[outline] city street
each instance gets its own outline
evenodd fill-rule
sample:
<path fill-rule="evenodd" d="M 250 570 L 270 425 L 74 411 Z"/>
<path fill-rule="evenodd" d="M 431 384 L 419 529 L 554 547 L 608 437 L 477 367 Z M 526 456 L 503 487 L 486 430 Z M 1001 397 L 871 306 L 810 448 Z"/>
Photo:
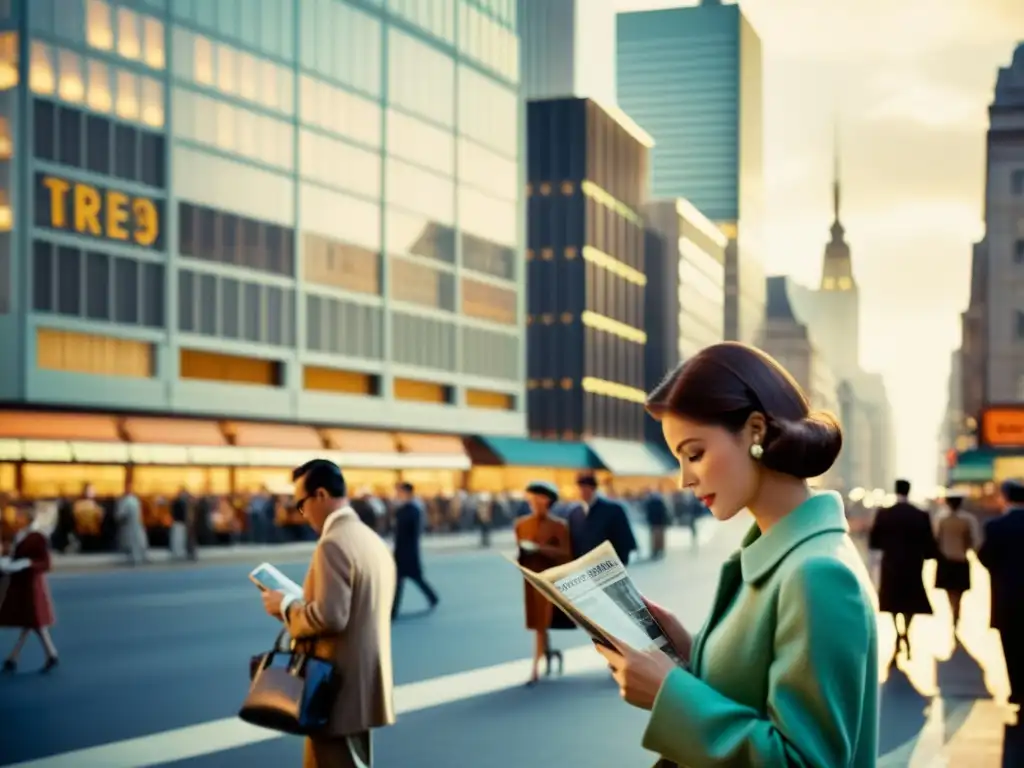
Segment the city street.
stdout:
<path fill-rule="evenodd" d="M 256 590 L 245 578 L 252 562 L 57 574 L 50 580 L 60 619 L 55 635 L 63 665 L 48 678 L 32 674 L 42 662 L 41 650 L 30 643 L 17 676 L 0 680 L 0 764 L 30 768 L 133 768 L 152 765 L 210 768 L 299 766 L 302 758 L 300 740 L 253 728 L 233 717 L 246 691 L 248 658 L 271 644 L 277 626 L 264 615 Z M 406 589 L 407 613 L 393 627 L 398 723 L 375 736 L 377 766 L 506 768 L 586 765 L 613 768 L 650 765 L 654 760 L 639 745 L 645 715 L 621 702 L 601 660 L 579 632 L 553 634 L 557 646 L 575 649 L 565 655 L 565 676 L 533 689 L 525 688 L 531 639 L 523 628 L 521 580 L 494 550 L 427 554 L 427 576 L 443 597 L 436 613 L 416 615 L 426 604 L 413 586 Z M 983 629 L 987 581 L 978 573 L 979 588 L 969 596 L 964 615 L 973 626 L 963 637 L 967 648 L 946 661 L 951 645 L 945 603 L 933 597 L 937 616 L 914 625 L 914 662 L 889 675 L 883 694 L 882 765 L 964 765 L 949 755 L 970 755 L 971 766 L 998 768 L 1004 735 L 1014 717 L 1005 705 L 1005 674 L 995 635 Z M 687 531 L 672 529 L 670 554 L 661 562 L 636 564 L 633 574 L 643 592 L 674 609 L 694 629 L 708 611 L 719 564 L 743 534 L 745 519 L 724 525 L 705 521 L 699 548 L 691 548 Z M 883 655 L 891 655 L 893 637 L 888 617 L 881 618 Z M 289 563 L 282 569 L 299 581 L 303 564 Z M 2 653 L 14 636 L 4 633 Z"/>

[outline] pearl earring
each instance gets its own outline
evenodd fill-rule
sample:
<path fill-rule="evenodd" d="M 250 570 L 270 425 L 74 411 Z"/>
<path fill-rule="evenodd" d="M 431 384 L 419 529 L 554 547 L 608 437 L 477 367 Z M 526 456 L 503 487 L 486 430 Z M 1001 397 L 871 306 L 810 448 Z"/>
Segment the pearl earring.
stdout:
<path fill-rule="evenodd" d="M 762 445 L 755 443 L 751 445 L 749 452 L 751 456 L 754 460 L 760 460 L 763 455 L 764 451 Z"/>

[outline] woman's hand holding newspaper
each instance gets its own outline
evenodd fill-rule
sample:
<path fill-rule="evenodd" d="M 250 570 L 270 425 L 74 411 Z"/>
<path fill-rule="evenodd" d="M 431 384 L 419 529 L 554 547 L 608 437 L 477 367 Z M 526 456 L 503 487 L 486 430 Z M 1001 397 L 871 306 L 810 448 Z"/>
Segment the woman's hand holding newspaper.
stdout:
<path fill-rule="evenodd" d="M 667 609 L 651 601 L 645 597 L 641 597 L 657 623 L 661 626 L 664 633 L 682 660 L 689 664 L 692 647 L 692 637 L 675 615 Z"/>
<path fill-rule="evenodd" d="M 651 710 L 664 681 L 671 671 L 677 668 L 677 664 L 661 650 L 638 651 L 612 637 L 612 642 L 616 646 L 614 650 L 595 644 L 598 651 L 608 662 L 623 699 L 632 705 L 645 710 Z"/>

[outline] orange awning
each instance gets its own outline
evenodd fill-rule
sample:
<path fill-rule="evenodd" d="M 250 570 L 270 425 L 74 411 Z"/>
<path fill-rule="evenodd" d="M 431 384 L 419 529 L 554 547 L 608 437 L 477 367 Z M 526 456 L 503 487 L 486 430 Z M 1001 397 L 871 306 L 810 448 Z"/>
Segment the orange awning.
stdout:
<path fill-rule="evenodd" d="M 389 433 L 382 432 L 326 428 L 321 431 L 330 449 L 345 453 L 371 453 L 388 454 L 397 452 L 395 436 Z"/>
<path fill-rule="evenodd" d="M 317 430 L 312 427 L 297 425 L 267 424 L 244 422 L 231 422 L 226 425 L 226 433 L 234 435 L 234 445 L 246 448 L 257 448 L 322 451 L 324 447 L 323 442 Z"/>
<path fill-rule="evenodd" d="M 108 415 L 17 411 L 0 412 L 0 439 L 11 439 L 92 442 L 121 442 L 116 418 Z"/>
<path fill-rule="evenodd" d="M 465 447 L 460 437 L 454 436 L 429 435 L 409 433 L 398 433 L 396 437 L 401 451 L 408 453 L 413 453 L 443 455 L 466 455 Z"/>
<path fill-rule="evenodd" d="M 130 417 L 123 421 L 124 430 L 130 442 L 141 444 L 196 446 L 224 446 L 228 444 L 220 425 L 213 421 L 182 419 Z"/>

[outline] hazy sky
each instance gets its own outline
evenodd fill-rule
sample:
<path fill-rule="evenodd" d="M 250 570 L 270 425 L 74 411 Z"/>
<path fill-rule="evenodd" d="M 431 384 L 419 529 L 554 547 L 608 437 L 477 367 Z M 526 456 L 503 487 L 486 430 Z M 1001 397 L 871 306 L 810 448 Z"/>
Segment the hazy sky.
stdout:
<path fill-rule="evenodd" d="M 932 487 L 937 463 L 936 438 L 945 407 L 951 351 L 960 345 L 959 315 L 968 299 L 971 244 L 982 237 L 985 129 L 997 68 L 1008 65 L 1017 42 L 1024 41 L 1024 0 L 750 0 L 741 4 L 762 38 L 764 53 L 765 143 L 767 198 L 766 267 L 770 273 L 786 273 L 807 284 L 817 285 L 831 214 L 833 124 L 838 113 L 841 129 L 844 222 L 861 291 L 861 365 L 884 374 L 896 416 L 898 474 Z M 696 4 L 663 0 L 611 0 L 620 12 Z"/>

